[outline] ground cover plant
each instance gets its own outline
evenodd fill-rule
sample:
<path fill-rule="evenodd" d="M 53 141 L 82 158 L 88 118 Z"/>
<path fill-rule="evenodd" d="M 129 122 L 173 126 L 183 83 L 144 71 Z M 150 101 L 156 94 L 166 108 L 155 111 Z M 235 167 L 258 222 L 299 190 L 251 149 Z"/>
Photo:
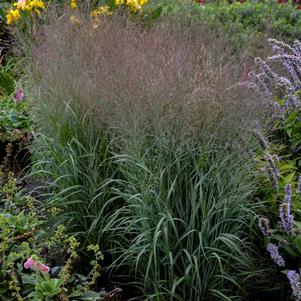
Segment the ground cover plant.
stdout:
<path fill-rule="evenodd" d="M 92 253 L 94 257 L 91 270 L 87 277 L 76 273 L 76 262 L 79 258 L 78 253 L 79 244 L 74 236 L 66 236 L 64 225 L 59 225 L 53 233 L 47 231 L 49 219 L 60 212 L 56 210 L 48 211 L 37 209 L 37 201 L 31 197 L 25 196 L 17 185 L 17 181 L 11 172 L 9 173 L 6 182 L 1 184 L 1 200 L 0 217 L 1 237 L 0 246 L 1 252 L 0 295 L 2 300 L 80 300 L 99 300 L 101 294 L 90 290 L 95 284 L 100 271 L 100 262 L 103 257 L 98 246 L 92 245 L 88 247 L 88 251 Z"/>

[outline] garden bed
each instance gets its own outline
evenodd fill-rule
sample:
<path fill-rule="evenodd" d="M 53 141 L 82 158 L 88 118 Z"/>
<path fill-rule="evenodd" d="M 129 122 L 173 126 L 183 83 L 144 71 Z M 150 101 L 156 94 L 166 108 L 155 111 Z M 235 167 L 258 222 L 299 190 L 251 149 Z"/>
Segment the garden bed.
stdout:
<path fill-rule="evenodd" d="M 301 211 L 300 118 L 301 96 L 301 42 L 297 40 L 301 33 L 301 11 L 296 3 L 280 3 L 276 1 L 239 1 L 232 3 L 222 1 L 116 0 L 85 1 L 75 0 L 65 1 L 19 0 L 0 5 L 0 16 L 5 17 L 9 30 L 16 37 L 17 53 L 12 52 L 0 61 L 0 227 L 0 299 L 11 301 L 140 301 L 297 300 L 301 300 Z M 0 36 L 10 43 L 10 34 L 0 30 Z"/>

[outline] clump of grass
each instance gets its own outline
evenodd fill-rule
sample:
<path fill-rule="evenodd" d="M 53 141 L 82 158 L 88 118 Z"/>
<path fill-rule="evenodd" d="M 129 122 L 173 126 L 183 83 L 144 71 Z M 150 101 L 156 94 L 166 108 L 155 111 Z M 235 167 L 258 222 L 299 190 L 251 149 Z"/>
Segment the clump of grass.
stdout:
<path fill-rule="evenodd" d="M 253 145 L 248 133 L 254 118 L 259 118 L 264 111 L 262 104 L 232 86 L 239 80 L 239 63 L 232 58 L 225 44 L 205 31 L 181 20 L 177 22 L 165 20 L 146 29 L 140 25 L 117 16 L 102 18 L 97 28 L 82 15 L 79 24 L 71 24 L 66 16 L 54 19 L 43 29 L 33 54 L 33 95 L 36 101 L 36 114 L 41 135 L 37 140 L 35 174 L 43 176 L 47 190 L 47 204 L 64 208 L 63 216 L 70 230 L 90 243 L 97 242 L 113 257 L 112 263 L 117 275 L 126 268 L 126 272 L 148 300 L 232 300 L 245 298 L 244 284 L 261 275 L 254 267 L 251 243 L 255 205 L 251 201 L 256 185 L 253 175 L 252 151 Z"/>

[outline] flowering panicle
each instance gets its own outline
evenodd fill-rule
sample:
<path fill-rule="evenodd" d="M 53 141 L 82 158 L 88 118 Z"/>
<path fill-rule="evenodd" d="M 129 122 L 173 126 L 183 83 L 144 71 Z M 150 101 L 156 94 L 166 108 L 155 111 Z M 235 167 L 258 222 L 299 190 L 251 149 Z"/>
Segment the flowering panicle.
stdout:
<path fill-rule="evenodd" d="M 267 246 L 267 250 L 269 253 L 271 257 L 275 264 L 276 264 L 281 267 L 285 266 L 285 262 L 283 258 L 279 253 L 279 247 L 275 244 L 269 243 Z"/>
<path fill-rule="evenodd" d="M 259 66 L 265 76 L 266 75 L 270 80 L 274 80 L 276 77 L 276 75 L 270 68 L 267 64 L 267 63 L 262 60 L 258 57 L 256 58 L 255 59 L 255 63 Z"/>
<path fill-rule="evenodd" d="M 291 234 L 294 234 L 294 217 L 291 213 L 291 203 L 292 193 L 292 189 L 290 184 L 287 184 L 285 188 L 285 196 L 284 201 L 279 207 L 279 214 L 281 222 L 280 227 L 285 231 Z"/>
<path fill-rule="evenodd" d="M 259 57 L 254 60 L 260 69 L 260 73 L 250 72 L 248 78 L 248 82 L 243 84 L 248 87 L 261 96 L 271 100 L 273 93 L 273 88 L 280 89 L 284 95 L 284 105 L 277 104 L 275 107 L 275 113 L 272 117 L 276 119 L 283 118 L 287 112 L 301 105 L 300 100 L 296 93 L 301 89 L 301 43 L 298 39 L 291 46 L 285 43 L 274 39 L 269 39 L 274 55 L 268 57 L 266 61 L 261 60 Z M 281 76 L 274 72 L 272 70 L 270 66 L 273 63 L 281 63 L 287 71 L 287 76 Z"/>
<path fill-rule="evenodd" d="M 259 95 L 265 98 L 270 99 L 272 95 L 272 93 L 270 92 L 268 87 L 264 79 L 265 77 L 264 73 L 261 73 L 257 74 L 253 71 L 252 71 L 248 73 L 248 75 L 249 81 L 246 81 L 242 83 L 239 84 L 242 85 L 243 85 L 249 88 Z"/>
<path fill-rule="evenodd" d="M 272 46 L 272 50 L 277 54 L 284 54 L 286 53 L 293 54 L 295 53 L 294 48 L 282 41 L 279 41 L 275 39 L 268 39 L 268 41 L 271 45 Z"/>
<path fill-rule="evenodd" d="M 300 274 L 293 270 L 290 270 L 287 275 L 287 277 L 290 283 L 291 288 L 293 292 L 293 296 L 299 301 L 301 300 L 301 287 L 300 278 Z"/>
<path fill-rule="evenodd" d="M 301 42 L 299 40 L 295 40 L 293 44 L 294 49 L 295 53 L 297 56 L 301 56 Z"/>
<path fill-rule="evenodd" d="M 265 157 L 266 161 L 267 160 L 269 168 L 268 169 L 268 174 L 272 183 L 273 183 L 276 188 L 278 188 L 278 183 L 279 173 L 278 168 L 277 168 L 274 160 L 272 156 L 268 154 Z"/>
<path fill-rule="evenodd" d="M 270 237 L 272 233 L 269 225 L 269 220 L 266 218 L 261 218 L 260 217 L 258 226 L 261 231 L 262 232 L 264 236 L 269 237 Z"/>

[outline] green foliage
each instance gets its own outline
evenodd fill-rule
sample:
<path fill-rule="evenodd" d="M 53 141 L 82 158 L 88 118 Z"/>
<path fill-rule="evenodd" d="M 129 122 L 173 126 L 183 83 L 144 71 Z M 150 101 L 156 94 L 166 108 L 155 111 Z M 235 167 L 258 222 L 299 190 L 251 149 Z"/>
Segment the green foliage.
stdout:
<path fill-rule="evenodd" d="M 50 212 L 43 210 L 37 210 L 35 206 L 37 201 L 32 198 L 23 196 L 16 185 L 16 180 L 10 172 L 7 183 L 1 187 L 0 230 L 1 228 L 0 245 L 0 260 L 1 264 L 0 275 L 0 294 L 1 300 L 16 300 L 20 301 L 25 300 L 43 301 L 68 300 L 87 300 L 94 301 L 99 300 L 100 294 L 89 290 L 95 286 L 97 277 L 100 275 L 100 267 L 99 263 L 103 258 L 98 246 L 90 246 L 87 250 L 92 251 L 94 259 L 91 271 L 87 277 L 76 273 L 75 262 L 78 258 L 77 252 L 79 244 L 74 237 L 65 235 L 63 226 L 57 226 L 54 233 L 48 232 L 49 225 L 47 220 L 52 218 Z M 43 264 L 43 260 L 58 264 L 51 269 L 50 275 L 48 272 L 50 268 Z M 53 208 L 51 214 L 56 214 L 59 212 Z M 25 272 L 29 267 L 33 272 Z M 44 250 L 49 250 L 43 256 Z M 64 258 L 64 253 L 68 255 Z"/>
<path fill-rule="evenodd" d="M 194 4 L 186 2 L 164 0 L 163 4 L 165 15 L 173 15 L 177 14 L 186 15 L 192 20 L 196 21 L 201 24 L 208 25 L 222 35 L 226 33 L 234 45 L 238 49 L 246 49 L 248 46 L 253 47 L 258 47 L 258 42 L 267 36 L 282 39 L 288 42 L 292 42 L 295 39 L 299 38 L 301 34 L 301 10 L 296 9 L 289 1 L 284 4 L 280 4 L 275 1 L 246 1 L 244 4 L 237 1 L 231 4 L 227 1 L 221 1 L 215 2 L 208 0 L 204 6 L 197 3 Z M 154 0 L 154 4 L 159 2 Z"/>
<path fill-rule="evenodd" d="M 0 65 L 0 141 L 13 140 L 17 140 L 30 131 L 31 124 L 30 119 L 28 115 L 28 105 L 22 89 L 17 81 L 19 76 L 16 70 L 20 65 L 16 64 L 11 60 L 4 65 Z"/>
<path fill-rule="evenodd" d="M 200 20 L 206 24 L 209 24 L 213 27 L 220 29 L 226 33 L 238 48 L 245 47 L 251 43 L 255 44 L 263 34 L 267 34 L 271 37 L 276 38 L 282 38 L 290 42 L 299 37 L 300 37 L 301 19 L 301 11 L 292 6 L 289 2 L 282 5 L 274 1 L 263 1 L 259 2 L 247 1 L 242 4 L 238 2 L 229 5 L 228 2 L 222 2 L 217 5 L 208 3 L 203 7 L 199 6 L 198 11 L 200 15 Z"/>
<path fill-rule="evenodd" d="M 24 101 L 15 103 L 12 99 L 0 99 L 0 140 L 6 141 L 7 140 L 14 140 L 19 138 L 23 131 L 24 135 L 25 134 L 30 131 L 31 127 L 27 110 L 27 103 Z"/>
<path fill-rule="evenodd" d="M 61 112 L 62 106 L 56 106 L 48 120 L 43 126 L 48 135 L 41 135 L 36 137 L 33 147 L 34 156 L 31 177 L 41 179 L 44 195 L 47 199 L 46 206 L 54 206 L 64 210 L 58 221 L 64 221 L 71 233 L 76 233 L 84 245 L 96 242 L 101 242 L 103 249 L 109 248 L 110 236 L 106 231 L 110 226 L 108 219 L 113 218 L 115 210 L 121 205 L 120 200 L 115 195 L 112 183 L 116 173 L 116 168 L 110 155 L 110 142 L 103 131 L 96 127 L 93 121 L 88 115 L 80 116 L 79 112 L 75 112 L 70 106 L 66 104 L 65 110 Z M 64 118 L 58 116 L 63 112 Z"/>
<path fill-rule="evenodd" d="M 249 240 L 255 205 L 251 205 L 249 201 L 255 188 L 248 159 L 232 150 L 228 152 L 219 148 L 214 141 L 202 137 L 202 143 L 195 147 L 187 149 L 181 149 L 161 139 L 146 141 L 141 140 L 128 142 L 129 153 L 117 157 L 124 181 L 119 192 L 125 200 L 125 206 L 121 209 L 123 217 L 118 224 L 120 251 L 120 256 L 115 263 L 132 267 L 138 287 L 142 290 L 149 300 L 231 300 L 236 296 L 242 296 L 246 284 L 250 285 L 260 274 L 256 269 L 252 260 L 252 246 Z M 135 142 L 139 145 L 138 151 L 131 147 Z"/>

